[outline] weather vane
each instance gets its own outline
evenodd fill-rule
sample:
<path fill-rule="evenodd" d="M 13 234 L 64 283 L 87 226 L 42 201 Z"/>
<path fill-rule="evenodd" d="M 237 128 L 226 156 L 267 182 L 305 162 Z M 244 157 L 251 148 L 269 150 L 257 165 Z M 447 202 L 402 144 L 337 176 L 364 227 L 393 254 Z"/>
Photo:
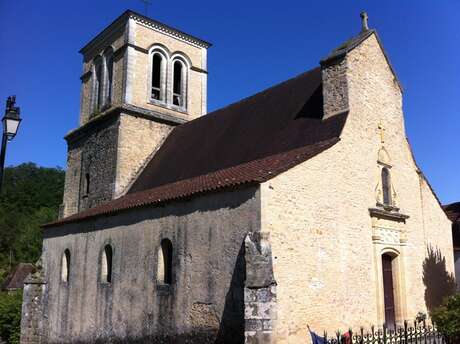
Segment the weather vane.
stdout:
<path fill-rule="evenodd" d="M 151 1 L 149 0 L 139 0 L 144 3 L 144 8 L 145 12 L 144 10 L 146 16 L 148 16 L 148 8 L 151 4 Z"/>

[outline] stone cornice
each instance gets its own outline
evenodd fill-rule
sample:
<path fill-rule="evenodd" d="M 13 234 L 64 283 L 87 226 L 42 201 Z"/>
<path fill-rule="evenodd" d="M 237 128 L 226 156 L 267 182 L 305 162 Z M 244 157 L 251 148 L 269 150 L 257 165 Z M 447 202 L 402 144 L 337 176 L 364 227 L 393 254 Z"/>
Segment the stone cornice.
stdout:
<path fill-rule="evenodd" d="M 178 125 L 186 123 L 189 120 L 179 118 L 173 115 L 168 114 L 146 109 L 129 104 L 124 104 L 119 107 L 122 111 L 124 113 L 141 117 L 149 119 L 154 119 L 169 124 Z"/>
<path fill-rule="evenodd" d="M 197 67 L 192 66 L 190 69 L 190 70 L 200 73 L 208 74 L 208 72 L 207 71 Z"/>
<path fill-rule="evenodd" d="M 101 32 L 83 47 L 79 52 L 84 55 L 88 54 L 88 53 L 99 49 L 99 47 L 103 46 L 102 42 L 104 42 L 115 33 L 122 28 L 125 28 L 126 23 L 129 19 L 133 19 L 134 21 L 150 28 L 154 30 L 176 38 L 195 46 L 208 49 L 211 45 L 210 43 L 193 36 L 182 31 L 130 10 L 127 10 L 110 24 Z"/>
<path fill-rule="evenodd" d="M 156 121 L 169 124 L 175 126 L 185 123 L 187 120 L 176 117 L 172 115 L 162 113 L 155 111 L 149 110 L 128 104 L 122 104 L 122 105 L 111 107 L 99 115 L 96 116 L 83 125 L 69 132 L 64 138 L 68 142 L 76 141 L 90 132 L 101 124 L 121 114 L 121 113 Z"/>
<path fill-rule="evenodd" d="M 373 217 L 384 218 L 386 219 L 395 221 L 400 222 L 405 222 L 405 220 L 409 218 L 409 216 L 398 212 L 396 211 L 392 211 L 386 210 L 382 208 L 369 208 L 369 212 L 372 218 Z"/>
<path fill-rule="evenodd" d="M 162 23 L 153 19 L 132 11 L 128 11 L 129 18 L 133 19 L 137 22 L 145 25 L 155 30 L 184 41 L 196 46 L 208 49 L 212 44 L 170 26 Z"/>
<path fill-rule="evenodd" d="M 128 47 L 131 47 L 140 52 L 146 54 L 148 54 L 148 50 L 134 44 L 129 43 L 125 43 L 125 44 L 118 48 L 114 53 L 114 57 L 120 55 L 122 55 Z"/>

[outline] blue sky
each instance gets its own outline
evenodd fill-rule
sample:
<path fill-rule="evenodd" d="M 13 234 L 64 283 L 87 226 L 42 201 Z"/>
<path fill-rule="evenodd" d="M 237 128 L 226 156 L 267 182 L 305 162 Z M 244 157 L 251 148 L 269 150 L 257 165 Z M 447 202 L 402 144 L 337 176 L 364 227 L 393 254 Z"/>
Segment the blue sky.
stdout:
<path fill-rule="evenodd" d="M 386 1 L 282 1 L 185 1 L 152 1 L 148 15 L 213 43 L 209 53 L 209 110 L 217 109 L 318 65 L 319 60 L 333 48 L 360 30 L 359 12 L 364 9 L 369 12 L 369 27 L 376 28 L 405 89 L 404 100 L 407 133 L 419 164 L 444 204 L 460 200 L 459 156 L 460 114 L 459 104 L 460 94 L 460 0 Z M 1 106 L 8 95 L 16 94 L 24 119 L 18 135 L 8 148 L 7 164 L 12 165 L 32 161 L 44 166 L 66 166 L 66 145 L 62 136 L 77 125 L 79 108 L 81 64 L 83 59 L 77 52 L 85 43 L 128 8 L 141 12 L 145 10 L 140 0 L 85 0 L 75 1 L 39 0 L 0 0 L 0 96 Z"/>

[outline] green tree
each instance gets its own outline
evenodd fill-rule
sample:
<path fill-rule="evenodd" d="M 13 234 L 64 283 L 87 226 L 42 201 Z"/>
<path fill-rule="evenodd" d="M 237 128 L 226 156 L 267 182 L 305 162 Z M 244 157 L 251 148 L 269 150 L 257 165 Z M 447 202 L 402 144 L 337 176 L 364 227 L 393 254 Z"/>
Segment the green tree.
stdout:
<path fill-rule="evenodd" d="M 0 292 L 0 338 L 7 343 L 12 344 L 19 344 L 20 334 L 21 308 L 22 306 L 22 294 L 21 290 L 13 293 Z"/>
<path fill-rule="evenodd" d="M 64 171 L 59 168 L 43 168 L 31 163 L 27 163 L 14 167 L 9 167 L 5 169 L 3 189 L 0 199 L 0 284 L 9 271 L 19 262 L 35 263 L 41 255 L 42 243 L 42 231 L 40 226 L 57 218 L 59 206 L 62 200 L 64 181 Z M 0 292 L 0 339 L 9 343 L 19 343 L 22 296 L 22 291 L 10 294 Z"/>
<path fill-rule="evenodd" d="M 41 255 L 42 235 L 40 225 L 57 219 L 59 206 L 62 201 L 64 178 L 64 171 L 59 168 L 49 168 L 39 167 L 32 163 L 26 163 L 13 167 L 9 167 L 5 169 L 3 189 L 0 199 L 0 283 L 11 269 L 19 262 L 35 263 Z"/>
<path fill-rule="evenodd" d="M 460 293 L 456 293 L 458 294 L 446 298 L 442 305 L 436 308 L 432 313 L 432 318 L 437 328 L 445 337 L 449 343 L 460 343 Z"/>

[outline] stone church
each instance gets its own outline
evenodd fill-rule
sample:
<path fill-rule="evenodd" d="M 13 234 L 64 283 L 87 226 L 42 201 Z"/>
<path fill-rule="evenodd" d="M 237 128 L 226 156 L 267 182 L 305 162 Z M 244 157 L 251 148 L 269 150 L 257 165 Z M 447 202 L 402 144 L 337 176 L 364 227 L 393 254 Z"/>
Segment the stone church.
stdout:
<path fill-rule="evenodd" d="M 454 271 L 451 224 L 413 155 L 405 133 L 401 85 L 376 31 L 367 27 L 367 15 L 363 13 L 359 33 L 334 49 L 309 71 L 207 115 L 207 53 L 210 43 L 135 12 L 126 11 L 79 51 L 83 56 L 80 126 L 66 135 L 68 157 L 61 219 L 44 226 L 43 252 L 38 271 L 25 283 L 22 328 L 22 343 L 308 343 L 307 324 L 318 332 L 386 324 L 391 327 L 427 310 L 423 265 L 430 247 L 442 253 L 449 273 Z"/>

